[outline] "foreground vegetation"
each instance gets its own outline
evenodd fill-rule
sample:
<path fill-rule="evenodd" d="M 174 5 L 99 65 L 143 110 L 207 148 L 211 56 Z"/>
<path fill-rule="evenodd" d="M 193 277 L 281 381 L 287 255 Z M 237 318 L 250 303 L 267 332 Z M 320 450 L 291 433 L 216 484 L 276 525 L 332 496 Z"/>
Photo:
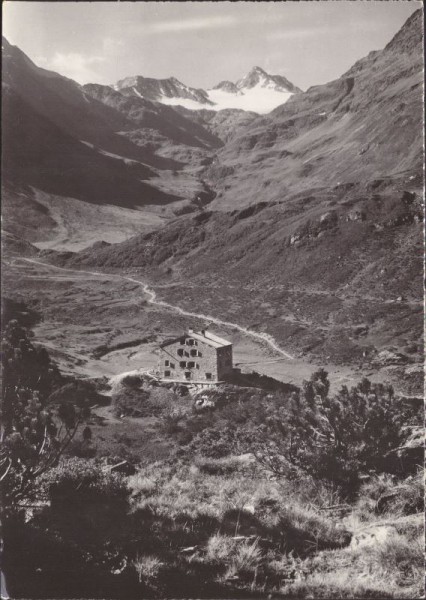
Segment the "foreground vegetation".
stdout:
<path fill-rule="evenodd" d="M 23 322 L 19 311 L 5 329 L 4 401 L 5 443 L 3 449 L 4 565 L 9 593 L 15 597 L 47 598 L 230 597 L 347 598 L 417 598 L 422 596 L 423 560 L 423 498 L 422 447 L 407 443 L 421 426 L 421 407 L 395 396 L 391 387 L 364 382 L 331 395 L 326 371 L 320 370 L 299 390 L 291 386 L 274 386 L 264 379 L 261 387 L 240 387 L 230 384 L 192 398 L 178 387 L 160 385 L 143 378 L 126 378 L 113 394 L 109 421 L 102 423 L 97 412 L 103 399 L 93 386 L 64 379 L 45 351 L 36 346 Z"/>

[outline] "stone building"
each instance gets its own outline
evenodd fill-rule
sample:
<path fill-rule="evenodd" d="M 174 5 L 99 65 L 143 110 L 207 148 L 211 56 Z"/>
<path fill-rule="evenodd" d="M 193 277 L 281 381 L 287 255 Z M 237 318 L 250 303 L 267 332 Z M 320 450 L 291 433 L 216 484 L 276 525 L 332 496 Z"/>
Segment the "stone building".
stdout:
<path fill-rule="evenodd" d="M 213 384 L 222 381 L 224 377 L 233 372 L 232 343 L 213 334 L 206 330 L 196 332 L 190 329 L 187 333 L 177 338 L 163 342 L 160 347 L 158 371 L 162 380 L 167 381 L 190 382 L 196 384 Z"/>

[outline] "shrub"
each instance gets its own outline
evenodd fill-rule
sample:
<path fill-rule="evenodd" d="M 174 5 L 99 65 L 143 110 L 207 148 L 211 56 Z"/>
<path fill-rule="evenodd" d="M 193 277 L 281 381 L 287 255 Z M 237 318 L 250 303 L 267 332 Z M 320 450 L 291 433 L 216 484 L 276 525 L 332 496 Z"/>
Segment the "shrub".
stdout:
<path fill-rule="evenodd" d="M 142 386 L 144 381 L 143 377 L 138 375 L 128 375 L 124 377 L 123 377 L 120 382 L 122 386 L 127 387 L 134 388 L 138 388 Z"/>
<path fill-rule="evenodd" d="M 2 481 L 3 505 L 6 512 L 16 510 L 18 504 L 32 493 L 37 478 L 55 465 L 72 441 L 80 425 L 90 412 L 86 386 L 75 381 L 64 385 L 65 379 L 51 362 L 49 355 L 45 348 L 34 346 L 30 339 L 30 333 L 15 320 L 11 320 L 5 328 L 2 343 L 2 372 L 3 376 L 1 412 L 2 426 L 2 443 L 0 451 L 0 480 Z"/>
<path fill-rule="evenodd" d="M 119 417 L 126 416 L 130 416 L 137 417 L 145 415 L 147 411 L 147 401 L 150 395 L 148 391 L 130 387 L 128 388 L 122 388 L 112 396 L 112 402 L 114 409 L 114 414 Z"/>
<path fill-rule="evenodd" d="M 206 457 L 217 459 L 229 456 L 231 454 L 234 447 L 234 441 L 233 428 L 229 427 L 225 427 L 221 430 L 216 428 L 209 428 L 198 433 L 191 444 L 191 449 L 197 451 L 201 454 Z"/>
<path fill-rule="evenodd" d="M 124 479 L 118 474 L 105 471 L 100 463 L 93 460 L 85 460 L 77 458 L 71 458 L 60 462 L 58 466 L 52 469 L 40 479 L 40 490 L 49 497 L 53 506 L 60 504 L 65 506 L 93 504 L 101 504 L 106 503 L 111 506 L 116 505 L 121 509 L 125 509 L 130 491 Z"/>
<path fill-rule="evenodd" d="M 344 386 L 334 397 L 329 397 L 329 384 L 327 373 L 322 369 L 312 375 L 310 381 L 304 383 L 302 394 L 293 394 L 289 397 L 277 395 L 268 401 L 259 402 L 250 416 L 236 431 L 240 449 L 253 452 L 257 459 L 278 477 L 298 478 L 303 474 L 335 484 L 345 496 L 353 497 L 359 488 L 360 481 L 359 474 L 374 470 L 378 472 L 386 470 L 386 457 L 401 444 L 401 430 L 406 423 L 415 424 L 420 422 L 421 416 L 418 407 L 409 405 L 395 396 L 392 387 L 373 383 L 366 379 L 350 390 Z"/>

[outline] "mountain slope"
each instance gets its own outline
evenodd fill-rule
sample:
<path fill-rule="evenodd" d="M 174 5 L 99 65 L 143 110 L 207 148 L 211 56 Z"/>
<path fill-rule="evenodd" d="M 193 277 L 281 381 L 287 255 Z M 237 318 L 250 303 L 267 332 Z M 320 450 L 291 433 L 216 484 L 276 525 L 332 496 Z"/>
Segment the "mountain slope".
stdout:
<path fill-rule="evenodd" d="M 75 204 L 80 215 L 85 202 L 107 207 L 99 221 L 112 223 L 110 205 L 131 210 L 139 208 L 169 216 L 183 204 L 191 205 L 193 199 L 205 194 L 206 186 L 200 179 L 194 164 L 202 161 L 222 145 L 221 140 L 202 125 L 194 122 L 172 108 L 141 99 L 127 97 L 106 86 L 91 85 L 82 86 L 56 73 L 39 68 L 19 49 L 3 40 L 3 108 L 2 112 L 3 172 L 8 219 L 3 225 L 25 234 L 25 230 L 13 217 L 13 205 L 20 206 L 19 213 L 23 214 L 21 204 L 27 202 L 28 214 L 32 214 L 36 222 L 28 225 L 28 241 L 37 241 L 33 235 L 40 231 L 39 241 L 46 242 L 46 222 L 52 225 L 52 241 L 62 232 L 64 219 L 69 223 L 69 233 L 84 229 L 85 219 L 79 216 L 74 222 L 71 212 L 50 214 L 48 222 L 43 218 L 43 210 L 52 205 L 48 197 L 57 205 Z M 134 232 L 127 214 L 117 211 L 117 238 L 111 233 L 109 237 L 115 240 L 122 239 L 123 231 Z M 47 200 L 42 211 L 33 211 L 36 196 Z M 134 223 L 159 223 L 161 218 L 143 219 L 138 213 Z M 79 248 L 85 237 L 77 233 Z M 93 231 L 87 238 L 92 240 Z M 174 207 L 165 209 L 166 204 Z M 191 162 L 189 170 L 184 169 Z"/>
<path fill-rule="evenodd" d="M 69 196 L 88 202 L 111 204 L 130 207 L 153 203 L 166 203 L 176 199 L 153 188 L 141 180 L 154 176 L 154 172 L 140 162 L 117 160 L 74 138 L 37 112 L 20 97 L 7 89 L 3 96 L 3 109 L 8 118 L 4 119 L 2 135 L 4 151 L 3 162 L 3 176 L 7 179 L 37 188 L 53 194 Z"/>
<path fill-rule="evenodd" d="M 216 162 L 207 176 L 218 188 L 217 208 L 261 201 L 280 201 L 292 193 L 319 187 L 377 177 L 408 169 L 421 167 L 423 155 L 422 139 L 419 133 L 423 103 L 422 95 L 423 73 L 421 34 L 421 13 L 415 13 L 395 39 L 383 51 L 375 52 L 358 62 L 339 79 L 328 84 L 311 88 L 303 94 L 296 94 L 284 105 L 279 107 L 269 115 L 259 118 L 243 129 L 218 153 Z M 231 174 L 223 177 L 225 171 Z"/>
<path fill-rule="evenodd" d="M 201 126 L 194 123 L 169 107 L 154 103 L 141 97 L 125 94 L 126 90 L 116 91 L 112 87 L 95 84 L 87 84 L 83 87 L 84 93 L 110 107 L 111 107 L 126 119 L 126 130 L 121 132 L 123 136 L 131 130 L 130 123 L 134 129 L 153 130 L 165 138 L 175 143 L 208 149 L 221 147 L 223 142 Z"/>
<path fill-rule="evenodd" d="M 174 77 L 160 80 L 138 76 L 126 78 L 117 82 L 113 87 L 126 95 L 135 95 L 141 98 L 161 102 L 165 104 L 178 104 L 181 100 L 188 108 L 192 106 L 197 108 L 201 105 L 211 105 L 212 103 L 204 90 L 189 87 L 182 83 Z"/>
<path fill-rule="evenodd" d="M 3 39 L 3 86 L 2 135 L 4 152 L 3 163 L 3 177 L 27 185 L 33 185 L 47 192 L 73 197 L 90 202 L 113 203 L 129 207 L 153 203 L 162 204 L 178 199 L 140 181 L 155 177 L 156 173 L 152 168 L 176 168 L 179 163 L 157 156 L 148 149 L 138 146 L 118 133 L 127 123 L 125 117 L 117 111 L 88 96 L 78 84 L 55 73 L 40 69 L 19 50 Z"/>

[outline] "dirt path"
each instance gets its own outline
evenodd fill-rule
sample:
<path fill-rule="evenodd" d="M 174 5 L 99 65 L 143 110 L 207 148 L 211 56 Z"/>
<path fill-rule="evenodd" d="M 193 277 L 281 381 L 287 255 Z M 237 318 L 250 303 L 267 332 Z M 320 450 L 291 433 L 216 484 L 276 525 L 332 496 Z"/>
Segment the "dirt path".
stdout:
<path fill-rule="evenodd" d="M 390 377 L 385 373 L 377 372 L 371 373 L 362 372 L 353 366 L 313 362 L 305 357 L 293 357 L 268 336 L 258 331 L 254 331 L 236 324 L 185 310 L 158 299 L 155 292 L 145 283 L 131 277 L 96 271 L 86 271 L 55 266 L 32 258 L 16 258 L 5 262 L 11 266 L 13 262 L 20 271 L 26 266 L 40 267 L 40 271 L 36 274 L 26 272 L 25 277 L 58 281 L 67 281 L 98 280 L 99 284 L 118 284 L 120 291 L 113 285 L 108 296 L 102 302 L 113 303 L 119 298 L 123 282 L 129 282 L 128 287 L 132 287 L 132 294 L 140 295 L 141 287 L 144 296 L 155 311 L 163 312 L 165 316 L 172 311 L 180 315 L 189 315 L 194 319 L 201 319 L 218 324 L 223 335 L 231 334 L 233 339 L 235 364 L 244 372 L 257 372 L 281 381 L 299 386 L 311 377 L 312 373 L 321 366 L 326 366 L 332 388 L 338 390 L 343 384 L 349 387 L 359 381 L 365 375 L 373 381 L 387 381 Z M 39 334 L 51 351 L 55 359 L 59 361 L 64 372 L 74 373 L 78 372 L 84 378 L 106 378 L 111 379 L 122 376 L 128 371 L 153 368 L 157 365 L 156 343 L 150 344 L 143 343 L 139 346 L 114 350 L 99 358 L 93 357 L 90 351 L 84 349 L 84 342 L 78 332 L 68 331 L 66 335 L 71 336 L 69 343 L 64 344 L 62 338 L 52 334 L 61 323 L 57 325 L 53 322 L 50 326 L 45 323 L 39 327 L 45 328 Z M 99 344 L 106 344 L 105 340 L 101 339 Z M 74 333 L 78 338 L 72 342 Z M 97 296 L 95 302 L 100 303 Z M 18 278 L 24 276 L 16 274 Z"/>
<path fill-rule="evenodd" d="M 277 342 L 271 335 L 261 332 L 257 332 L 233 322 L 226 321 L 212 316 L 185 310 L 180 307 L 158 299 L 155 291 L 146 283 L 130 277 L 114 274 L 103 273 L 96 271 L 89 271 L 78 269 L 73 269 L 56 266 L 33 259 L 27 258 L 19 258 L 13 260 L 23 261 L 39 265 L 51 269 L 63 272 L 96 276 L 108 279 L 118 279 L 134 283 L 142 287 L 143 293 L 147 295 L 149 303 L 178 313 L 182 315 L 208 321 L 217 325 L 232 328 L 237 330 L 243 334 L 266 344 L 271 349 L 283 357 L 293 361 L 295 357 L 280 347 Z"/>

